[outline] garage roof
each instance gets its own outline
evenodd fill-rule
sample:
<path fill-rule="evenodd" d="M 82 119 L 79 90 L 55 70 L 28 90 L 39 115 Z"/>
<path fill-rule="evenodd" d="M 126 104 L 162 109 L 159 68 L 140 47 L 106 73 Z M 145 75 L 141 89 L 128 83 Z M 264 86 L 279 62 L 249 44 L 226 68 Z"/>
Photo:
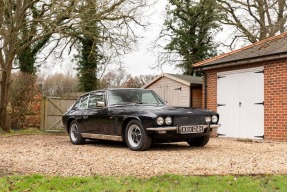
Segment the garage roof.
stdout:
<path fill-rule="evenodd" d="M 279 59 L 283 58 L 287 58 L 287 32 L 286 32 L 279 35 L 271 37 L 261 41 L 259 41 L 250 45 L 234 51 L 214 57 L 195 64 L 193 66 L 194 68 L 211 69 L 226 66 L 239 65 L 252 63 L 262 61 L 267 61 Z"/>
<path fill-rule="evenodd" d="M 155 78 L 150 82 L 143 86 L 142 88 L 146 88 L 148 87 L 163 77 L 166 77 L 175 81 L 180 82 L 188 86 L 193 85 L 191 84 L 196 84 L 201 85 L 202 83 L 202 77 L 197 77 L 193 76 L 183 75 L 173 74 L 165 73 L 161 75 L 160 75 Z"/>

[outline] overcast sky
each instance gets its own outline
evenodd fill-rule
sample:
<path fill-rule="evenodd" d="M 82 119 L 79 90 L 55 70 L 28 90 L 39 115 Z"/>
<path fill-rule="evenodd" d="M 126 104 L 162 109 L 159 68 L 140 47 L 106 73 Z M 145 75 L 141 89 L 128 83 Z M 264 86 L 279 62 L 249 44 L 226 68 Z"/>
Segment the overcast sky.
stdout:
<path fill-rule="evenodd" d="M 168 0 L 160 0 L 151 8 L 150 12 L 153 13 L 150 17 L 149 21 L 151 24 L 146 31 L 142 31 L 141 35 L 144 37 L 140 40 L 138 46 L 138 51 L 134 51 L 125 56 L 123 60 L 127 71 L 134 76 L 140 75 L 155 74 L 157 75 L 163 73 L 177 73 L 181 72 L 173 66 L 165 66 L 161 69 L 157 68 L 158 69 L 151 69 L 156 65 L 157 61 L 157 53 L 150 51 L 151 43 L 156 40 L 158 37 L 163 25 L 165 12 L 165 8 Z"/>

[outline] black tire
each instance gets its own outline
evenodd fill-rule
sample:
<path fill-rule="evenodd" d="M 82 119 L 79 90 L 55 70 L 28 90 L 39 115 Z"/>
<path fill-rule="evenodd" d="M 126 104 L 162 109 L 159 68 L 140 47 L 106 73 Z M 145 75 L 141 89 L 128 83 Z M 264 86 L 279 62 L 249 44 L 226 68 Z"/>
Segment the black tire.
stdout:
<path fill-rule="evenodd" d="M 73 120 L 70 125 L 69 130 L 69 135 L 71 143 L 75 145 L 80 145 L 85 143 L 85 138 L 82 137 L 81 134 L 78 124 L 76 120 Z"/>
<path fill-rule="evenodd" d="M 143 151 L 149 149 L 151 144 L 151 139 L 147 134 L 145 130 L 140 122 L 136 120 L 131 120 L 128 124 L 125 131 L 125 139 L 126 143 L 131 150 L 136 151 Z"/>
<path fill-rule="evenodd" d="M 190 146 L 195 147 L 202 147 L 206 145 L 209 141 L 210 137 L 210 135 L 206 135 L 208 136 L 204 136 L 195 138 L 188 139 L 187 142 Z"/>

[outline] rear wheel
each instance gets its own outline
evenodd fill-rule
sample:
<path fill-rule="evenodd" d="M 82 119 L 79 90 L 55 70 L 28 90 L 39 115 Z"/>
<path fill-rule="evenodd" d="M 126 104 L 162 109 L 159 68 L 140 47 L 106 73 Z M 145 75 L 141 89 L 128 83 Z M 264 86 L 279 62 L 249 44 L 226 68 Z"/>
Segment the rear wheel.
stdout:
<path fill-rule="evenodd" d="M 73 120 L 70 125 L 69 131 L 69 135 L 71 143 L 77 145 L 84 144 L 85 142 L 85 138 L 82 137 L 81 134 L 78 124 L 76 120 Z"/>
<path fill-rule="evenodd" d="M 142 151 L 146 150 L 150 147 L 151 143 L 151 139 L 147 134 L 145 130 L 140 122 L 136 120 L 131 120 L 128 124 L 125 131 L 125 139 L 126 143 L 131 150 L 136 151 Z"/>
<path fill-rule="evenodd" d="M 210 136 L 211 135 L 207 135 L 207 136 L 198 137 L 196 138 L 188 139 L 187 142 L 190 146 L 195 147 L 200 147 L 204 146 L 209 142 Z"/>

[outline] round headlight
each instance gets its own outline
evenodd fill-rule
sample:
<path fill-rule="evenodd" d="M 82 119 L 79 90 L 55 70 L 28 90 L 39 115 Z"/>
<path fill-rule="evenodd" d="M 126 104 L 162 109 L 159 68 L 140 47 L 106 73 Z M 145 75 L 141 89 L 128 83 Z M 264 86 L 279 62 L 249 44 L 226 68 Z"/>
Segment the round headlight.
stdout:
<path fill-rule="evenodd" d="M 206 116 L 205 119 L 206 123 L 208 123 L 208 125 L 211 121 L 211 117 L 210 116 Z"/>
<path fill-rule="evenodd" d="M 217 123 L 218 121 L 218 117 L 215 115 L 212 116 L 212 121 L 213 123 Z"/>
<path fill-rule="evenodd" d="M 157 124 L 159 125 L 163 125 L 164 121 L 165 120 L 161 117 L 158 117 L 157 120 Z"/>
<path fill-rule="evenodd" d="M 172 118 L 171 117 L 167 117 L 165 118 L 165 122 L 167 125 L 171 125 L 172 123 Z"/>

